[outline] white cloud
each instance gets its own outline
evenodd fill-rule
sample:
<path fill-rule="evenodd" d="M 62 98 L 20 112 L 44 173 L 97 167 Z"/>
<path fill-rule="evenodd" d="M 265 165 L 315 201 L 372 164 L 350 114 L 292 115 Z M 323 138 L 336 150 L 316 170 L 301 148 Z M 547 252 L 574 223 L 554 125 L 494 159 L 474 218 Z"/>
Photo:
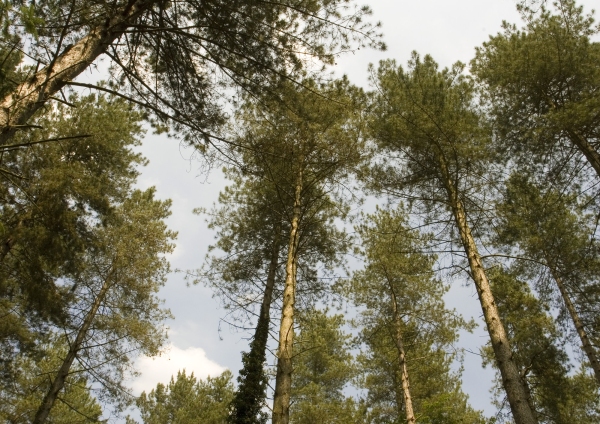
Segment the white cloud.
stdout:
<path fill-rule="evenodd" d="M 209 376 L 216 376 L 222 373 L 226 368 L 207 358 L 205 351 L 201 348 L 193 347 L 182 349 L 171 344 L 161 356 L 153 358 L 145 357 L 139 358 L 136 362 L 136 368 L 141 372 L 141 376 L 132 381 L 130 385 L 135 395 L 139 395 L 143 391 L 149 392 L 159 383 L 167 384 L 170 380 L 172 376 L 176 376 L 178 371 L 185 369 L 188 375 L 193 372 L 196 377 L 203 379 Z"/>

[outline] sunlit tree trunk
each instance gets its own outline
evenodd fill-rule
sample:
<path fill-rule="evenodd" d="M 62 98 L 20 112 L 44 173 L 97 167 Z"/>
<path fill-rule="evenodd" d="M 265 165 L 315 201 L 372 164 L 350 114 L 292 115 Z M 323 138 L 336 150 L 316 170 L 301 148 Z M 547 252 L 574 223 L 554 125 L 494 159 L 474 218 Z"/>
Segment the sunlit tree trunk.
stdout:
<path fill-rule="evenodd" d="M 120 12 L 108 17 L 104 23 L 91 29 L 85 37 L 59 54 L 45 67 L 19 85 L 9 94 L 0 100 L 0 145 L 6 144 L 14 134 L 17 129 L 27 127 L 27 122 L 37 110 L 44 106 L 46 102 L 68 83 L 79 75 L 118 38 L 122 35 L 125 30 L 133 24 L 138 17 L 155 4 L 157 0 L 130 0 Z"/>
<path fill-rule="evenodd" d="M 282 314 L 279 337 L 277 368 L 272 420 L 272 424 L 288 424 L 291 391 L 292 373 L 292 359 L 294 332 L 294 315 L 296 280 L 296 269 L 297 251 L 299 239 L 299 225 L 301 213 L 301 194 L 303 186 L 303 175 L 300 169 L 296 182 L 294 205 L 290 231 L 286 267 L 286 277 L 283 297 Z"/>
<path fill-rule="evenodd" d="M 466 213 L 462 202 L 459 198 L 456 186 L 452 179 L 444 156 L 438 156 L 439 165 L 449 202 L 460 236 L 467 257 L 472 278 L 475 284 L 490 338 L 497 365 L 502 377 L 502 382 L 505 389 L 514 419 L 517 424 L 534 424 L 538 422 L 531 407 L 525 386 L 514 360 L 507 333 L 501 320 L 480 255 L 468 224 Z"/>
<path fill-rule="evenodd" d="M 33 424 L 41 424 L 45 423 L 58 395 L 63 388 L 73 363 L 95 318 L 97 312 L 103 302 L 106 295 L 111 286 L 110 280 L 110 275 L 104 282 L 82 324 L 78 331 L 75 339 L 71 344 L 58 372 L 55 377 L 39 408 L 33 421 Z"/>
<path fill-rule="evenodd" d="M 398 305 L 395 292 L 390 281 L 388 280 L 390 290 L 392 297 L 394 318 L 395 332 L 396 332 L 394 340 L 398 351 L 399 359 L 399 366 L 401 374 L 401 381 L 404 399 L 405 411 L 406 420 L 407 424 L 415 424 L 415 418 L 410 391 L 410 385 L 402 334 L 401 318 L 398 309 Z"/>

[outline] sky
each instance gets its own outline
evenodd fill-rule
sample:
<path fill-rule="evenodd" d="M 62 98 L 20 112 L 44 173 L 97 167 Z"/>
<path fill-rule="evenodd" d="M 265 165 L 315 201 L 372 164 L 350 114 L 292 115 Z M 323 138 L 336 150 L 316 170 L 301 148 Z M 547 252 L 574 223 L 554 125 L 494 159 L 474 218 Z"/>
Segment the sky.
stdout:
<path fill-rule="evenodd" d="M 372 0 L 367 2 L 373 11 L 372 20 L 381 22 L 388 50 L 384 52 L 362 49 L 338 58 L 334 71 L 338 75 L 347 74 L 352 83 L 368 88 L 368 64 L 391 58 L 403 65 L 407 62 L 413 49 L 423 55 L 429 53 L 444 68 L 458 61 L 468 64 L 474 54 L 474 49 L 500 30 L 503 20 L 521 25 L 515 0 L 441 0 L 395 1 Z M 216 375 L 229 368 L 236 376 L 241 364 L 241 354 L 248 346 L 247 334 L 234 332 L 225 324 L 219 324 L 224 312 L 207 287 L 186 285 L 185 272 L 172 273 L 160 294 L 176 318 L 169 322 L 169 346 L 160 358 L 140 358 L 137 363 L 142 376 L 129 383 L 136 394 L 151 390 L 159 382 L 167 383 L 171 376 L 183 368 L 201 378 Z M 226 183 L 220 171 L 204 172 L 202 161 L 189 149 L 182 148 L 177 140 L 148 134 L 139 150 L 151 161 L 142 171 L 138 185 L 142 188 L 156 186 L 158 197 L 173 199 L 172 215 L 168 221 L 170 228 L 179 232 L 176 249 L 170 258 L 173 269 L 192 270 L 202 266 L 208 245 L 214 242 L 214 234 L 209 230 L 203 218 L 192 213 L 193 209 L 199 207 L 210 208 Z M 493 374 L 491 370 L 482 370 L 481 359 L 476 353 L 487 339 L 487 334 L 481 326 L 471 335 L 461 337 L 460 346 L 474 352 L 465 355 L 463 379 L 463 390 L 469 395 L 472 406 L 483 410 L 489 415 L 496 411 L 490 402 L 490 391 Z M 474 317 L 477 322 L 482 322 L 480 308 L 474 288 L 455 281 L 446 299 L 448 306 L 459 309 L 467 318 Z M 586 11 L 590 11 L 593 1 L 585 1 Z"/>

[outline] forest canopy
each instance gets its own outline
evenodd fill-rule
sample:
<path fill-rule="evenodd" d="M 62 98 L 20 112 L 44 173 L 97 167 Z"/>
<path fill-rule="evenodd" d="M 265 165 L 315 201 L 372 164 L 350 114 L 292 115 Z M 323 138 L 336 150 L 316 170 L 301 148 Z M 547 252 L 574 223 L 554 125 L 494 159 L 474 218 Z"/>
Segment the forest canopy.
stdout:
<path fill-rule="evenodd" d="M 594 15 L 572 0 L 519 3 L 520 23 L 503 22 L 501 30 L 476 47 L 469 64 L 457 61 L 445 68 L 427 51 L 360 65 L 370 74 L 365 85 L 329 71 L 343 52 L 367 47 L 385 49 L 368 7 L 344 0 L 161 2 L 153 0 L 8 2 L 0 3 L 0 420 L 9 423 L 75 423 L 116 422 L 134 424 L 442 423 L 596 423 L 600 421 L 600 247 L 597 240 L 600 204 L 600 30 Z M 170 361 L 169 328 L 179 342 L 170 289 L 176 276 L 199 289 L 182 287 L 200 317 L 205 304 L 193 297 L 203 289 L 220 305 L 221 335 L 226 327 L 242 342 L 226 354 L 239 358 L 236 367 L 205 375 L 176 362 L 172 377 L 136 392 L 131 388 L 144 358 Z M 196 238 L 194 265 L 180 268 L 176 210 L 171 194 L 144 179 L 146 141 L 165 133 L 193 151 L 204 169 L 221 166 L 224 186 L 212 207 L 197 207 L 182 236 L 199 224 L 212 232 L 213 240 Z M 480 366 L 480 390 L 490 388 L 488 406 L 473 398 L 463 375 L 466 364 Z M 105 59 L 101 83 L 88 80 L 84 71 L 100 64 Z M 475 331 L 480 345 L 469 349 L 462 340 Z M 197 329 L 207 325 L 198 318 L 187 324 Z"/>

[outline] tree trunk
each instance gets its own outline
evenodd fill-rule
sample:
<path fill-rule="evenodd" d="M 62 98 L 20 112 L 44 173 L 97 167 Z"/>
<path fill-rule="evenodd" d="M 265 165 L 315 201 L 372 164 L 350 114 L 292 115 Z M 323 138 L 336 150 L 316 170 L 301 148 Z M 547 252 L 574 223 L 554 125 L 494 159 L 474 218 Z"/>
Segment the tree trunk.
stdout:
<path fill-rule="evenodd" d="M 566 307 L 571 317 L 582 344 L 582 348 L 586 355 L 594 372 L 596 381 L 600 386 L 600 361 L 599 361 L 594 348 L 589 339 L 587 333 L 576 309 L 572 302 L 564 284 L 556 269 L 548 259 L 546 254 L 546 263 L 550 271 L 552 276 L 556 283 L 560 292 Z"/>
<path fill-rule="evenodd" d="M 399 365 L 401 373 L 401 382 L 403 391 L 405 410 L 406 420 L 407 424 L 415 424 L 416 422 L 411 398 L 408 372 L 407 368 L 402 336 L 401 318 L 398 309 L 397 299 L 391 281 L 387 280 L 389 285 L 392 297 L 395 329 L 396 330 L 395 341 L 399 356 Z"/>
<path fill-rule="evenodd" d="M 130 0 L 121 12 L 108 17 L 104 23 L 91 29 L 85 37 L 72 46 L 67 48 L 54 59 L 51 63 L 14 89 L 13 92 L 0 101 L 0 145 L 6 144 L 18 128 L 24 126 L 37 110 L 44 106 L 47 101 L 70 81 L 76 78 L 80 74 L 118 38 L 134 23 L 136 19 L 155 4 L 157 0 Z"/>
<path fill-rule="evenodd" d="M 302 170 L 300 171 L 296 182 L 294 206 L 291 225 L 286 266 L 286 278 L 283 296 L 282 315 L 279 336 L 278 356 L 272 420 L 272 424 L 288 424 L 291 392 L 292 372 L 292 356 L 294 332 L 294 306 L 295 302 L 297 250 L 299 239 L 299 224 L 301 212 L 301 196 L 303 180 Z"/>
<path fill-rule="evenodd" d="M 59 370 L 43 400 L 39 408 L 33 421 L 33 424 L 41 424 L 45 423 L 59 393 L 64 387 L 66 379 L 69 375 L 70 369 L 80 349 L 98 310 L 102 303 L 111 285 L 109 276 L 105 281 L 100 291 L 95 299 L 89 312 L 87 313 L 74 341 L 70 346 L 66 356 Z"/>
<path fill-rule="evenodd" d="M 265 395 L 266 379 L 263 368 L 266 357 L 266 348 L 268 340 L 270 317 L 270 309 L 276 274 L 279 262 L 281 224 L 275 227 L 268 271 L 264 293 L 254 337 L 250 347 L 250 352 L 244 355 L 244 368 L 240 371 L 239 386 L 232 403 L 233 411 L 227 422 L 235 424 L 245 424 L 258 423 L 257 418 L 262 407 Z"/>
<path fill-rule="evenodd" d="M 585 137 L 581 135 L 578 131 L 574 130 L 568 130 L 569 137 L 574 145 L 580 150 L 586 158 L 592 167 L 595 171 L 598 177 L 600 177 L 600 155 L 596 149 L 591 145 Z"/>
<path fill-rule="evenodd" d="M 475 284 L 498 367 L 511 409 L 516 424 L 534 424 L 538 422 L 531 407 L 525 386 L 515 363 L 507 334 L 500 317 L 481 258 L 470 229 L 462 202 L 459 198 L 456 186 L 452 180 L 444 157 L 438 157 L 440 168 L 448 198 L 457 227 L 459 231 L 464 250 L 467 256 L 472 278 Z"/>

